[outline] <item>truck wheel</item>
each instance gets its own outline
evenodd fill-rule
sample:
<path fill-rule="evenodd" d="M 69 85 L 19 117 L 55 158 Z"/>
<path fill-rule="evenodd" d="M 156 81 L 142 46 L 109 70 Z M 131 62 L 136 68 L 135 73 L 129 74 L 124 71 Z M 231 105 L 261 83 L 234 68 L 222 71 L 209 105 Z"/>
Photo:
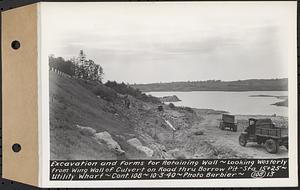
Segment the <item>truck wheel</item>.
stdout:
<path fill-rule="evenodd" d="M 266 146 L 266 148 L 267 152 L 272 153 L 277 153 L 278 149 L 279 146 L 277 141 L 273 139 L 268 139 L 265 144 Z"/>
<path fill-rule="evenodd" d="M 239 144 L 242 146 L 246 146 L 247 142 L 247 140 L 245 135 L 240 135 L 239 138 Z"/>

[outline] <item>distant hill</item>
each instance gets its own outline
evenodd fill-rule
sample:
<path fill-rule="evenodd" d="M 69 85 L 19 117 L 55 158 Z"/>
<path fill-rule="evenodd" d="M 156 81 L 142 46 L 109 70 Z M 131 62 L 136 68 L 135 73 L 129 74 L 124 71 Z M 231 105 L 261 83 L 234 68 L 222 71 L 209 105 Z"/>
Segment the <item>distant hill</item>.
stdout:
<path fill-rule="evenodd" d="M 165 83 L 138 84 L 131 85 L 136 88 L 144 92 L 157 91 L 284 91 L 288 90 L 288 78 L 283 78 L 281 79 L 251 79 L 247 80 L 229 81 L 214 80 L 202 81 L 175 82 Z"/>

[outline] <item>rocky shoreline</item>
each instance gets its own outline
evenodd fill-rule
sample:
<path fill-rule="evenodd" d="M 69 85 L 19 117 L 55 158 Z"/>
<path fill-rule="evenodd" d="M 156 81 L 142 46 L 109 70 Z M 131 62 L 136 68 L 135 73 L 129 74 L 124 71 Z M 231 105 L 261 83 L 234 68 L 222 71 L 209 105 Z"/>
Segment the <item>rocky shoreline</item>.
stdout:
<path fill-rule="evenodd" d="M 273 104 L 270 105 L 280 106 L 287 107 L 288 107 L 288 96 L 283 96 L 267 95 L 251 95 L 248 97 L 270 97 L 275 98 L 283 100 L 278 102 L 277 102 Z"/>
<path fill-rule="evenodd" d="M 171 96 L 158 97 L 160 98 L 159 99 L 163 102 L 177 102 L 182 101 L 175 95 Z"/>
<path fill-rule="evenodd" d="M 277 102 L 271 105 L 279 106 L 288 107 L 288 99 L 286 99 L 286 100 L 278 102 Z"/>

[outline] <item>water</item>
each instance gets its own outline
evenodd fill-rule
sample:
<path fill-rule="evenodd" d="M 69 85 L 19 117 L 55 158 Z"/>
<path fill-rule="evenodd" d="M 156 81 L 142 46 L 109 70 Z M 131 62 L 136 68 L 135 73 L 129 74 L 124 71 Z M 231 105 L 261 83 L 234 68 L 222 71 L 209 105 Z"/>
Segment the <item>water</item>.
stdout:
<path fill-rule="evenodd" d="M 249 97 L 252 95 L 262 95 L 283 96 L 287 96 L 289 92 L 285 91 L 258 91 L 236 92 L 210 91 L 194 91 L 192 92 L 152 92 L 146 93 L 159 97 L 166 96 L 175 95 L 182 101 L 178 102 L 173 102 L 174 105 L 179 106 L 185 106 L 195 108 L 205 108 L 210 109 L 227 111 L 232 114 L 251 115 L 272 115 L 274 114 L 284 116 L 288 116 L 288 108 L 286 107 L 270 105 L 283 100 L 275 97 Z"/>

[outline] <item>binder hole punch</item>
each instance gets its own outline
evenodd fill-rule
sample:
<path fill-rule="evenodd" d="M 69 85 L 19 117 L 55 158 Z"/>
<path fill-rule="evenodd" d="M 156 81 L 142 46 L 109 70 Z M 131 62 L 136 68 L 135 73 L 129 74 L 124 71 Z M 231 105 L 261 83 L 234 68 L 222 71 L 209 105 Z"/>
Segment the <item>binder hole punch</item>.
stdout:
<path fill-rule="evenodd" d="M 12 148 L 13 151 L 16 152 L 16 153 L 21 151 L 21 145 L 16 143 L 16 144 L 13 145 Z"/>
<path fill-rule="evenodd" d="M 20 42 L 16 40 L 11 43 L 11 47 L 16 50 L 20 48 L 21 46 Z"/>

